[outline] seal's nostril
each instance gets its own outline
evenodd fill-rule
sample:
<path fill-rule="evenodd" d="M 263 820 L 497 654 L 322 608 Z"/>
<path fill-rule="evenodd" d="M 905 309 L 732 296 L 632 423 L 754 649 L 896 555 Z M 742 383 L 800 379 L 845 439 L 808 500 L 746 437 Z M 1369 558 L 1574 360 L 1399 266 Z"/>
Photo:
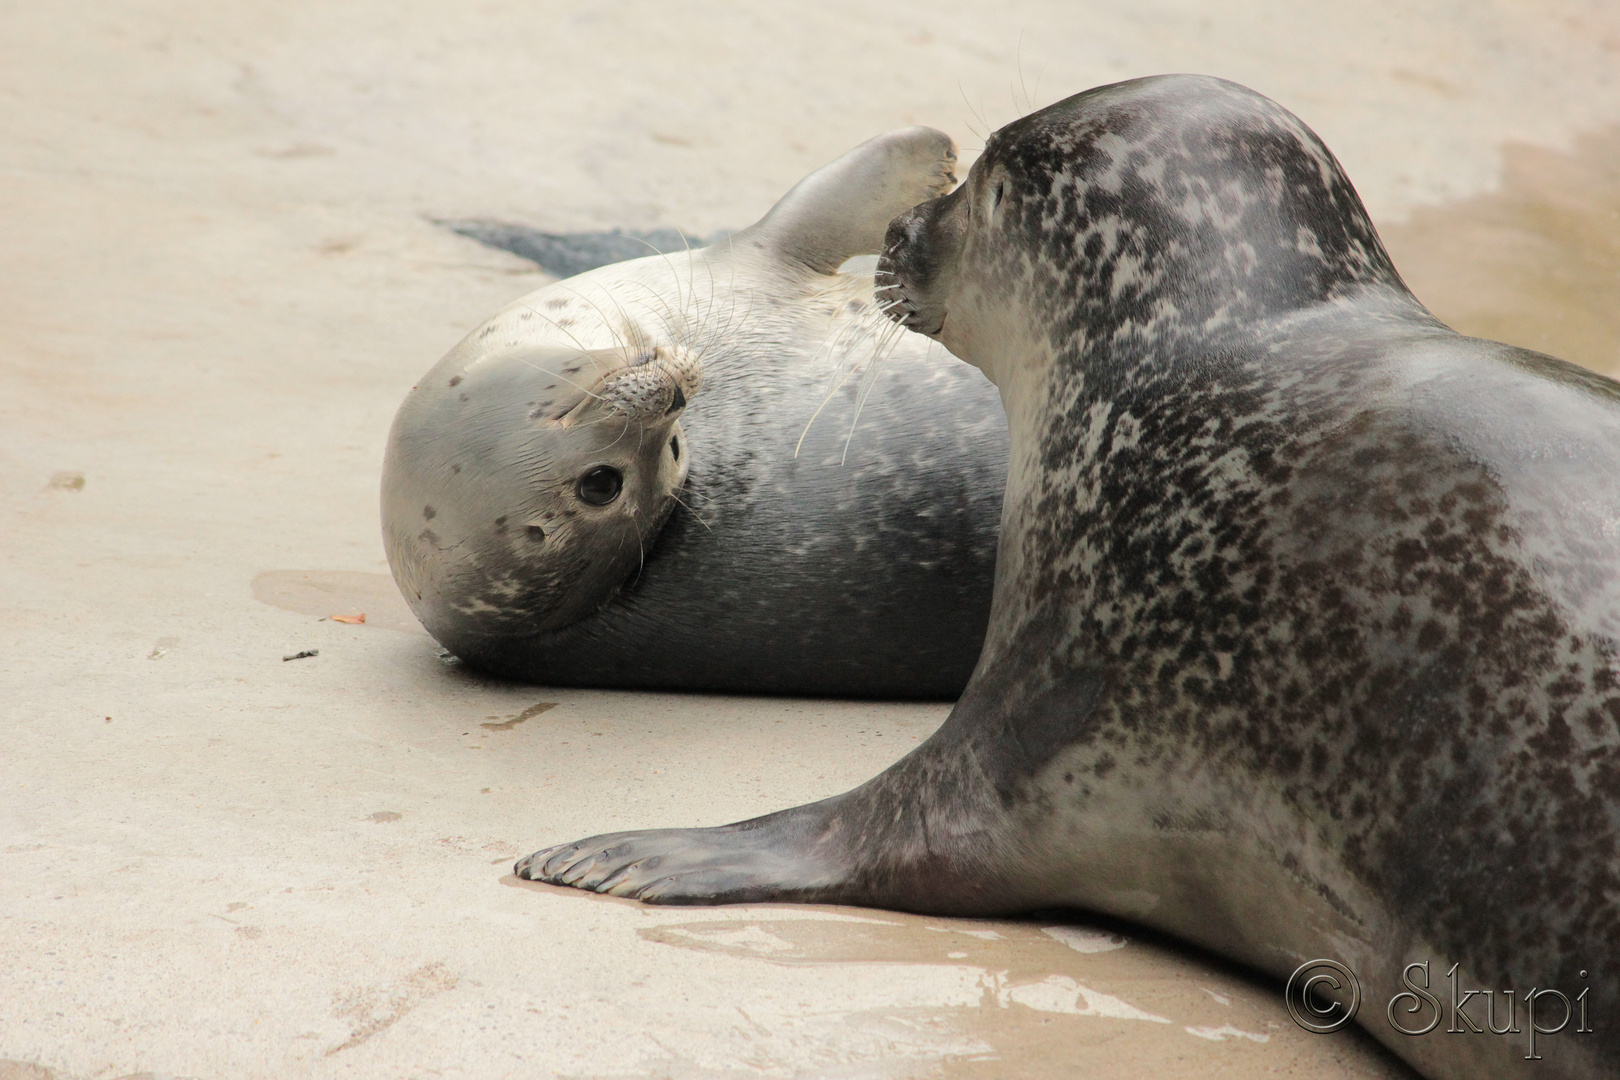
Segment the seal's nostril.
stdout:
<path fill-rule="evenodd" d="M 674 390 L 674 395 L 672 403 L 666 411 L 666 415 L 673 413 L 685 407 L 688 402 L 681 388 L 677 385 Z"/>
<path fill-rule="evenodd" d="M 672 436 L 669 443 L 670 449 L 674 460 L 678 462 L 680 457 L 680 448 L 678 436 Z"/>
<path fill-rule="evenodd" d="M 542 526 L 535 524 L 526 525 L 526 533 L 531 540 L 542 541 L 546 538 L 546 533 Z"/>

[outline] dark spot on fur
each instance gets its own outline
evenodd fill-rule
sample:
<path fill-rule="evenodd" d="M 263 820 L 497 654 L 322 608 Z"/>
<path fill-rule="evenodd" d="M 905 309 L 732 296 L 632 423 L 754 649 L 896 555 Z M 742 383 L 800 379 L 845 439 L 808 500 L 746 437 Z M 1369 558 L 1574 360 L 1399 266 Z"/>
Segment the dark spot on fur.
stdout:
<path fill-rule="evenodd" d="M 458 385 L 463 381 L 463 377 L 461 375 L 457 375 L 450 378 L 448 385 L 453 388 Z"/>

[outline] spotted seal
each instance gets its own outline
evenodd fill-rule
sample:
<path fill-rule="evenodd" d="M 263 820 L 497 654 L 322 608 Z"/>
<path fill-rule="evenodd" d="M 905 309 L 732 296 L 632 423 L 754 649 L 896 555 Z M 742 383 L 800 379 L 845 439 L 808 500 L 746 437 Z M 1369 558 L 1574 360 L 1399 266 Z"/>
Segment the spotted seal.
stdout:
<path fill-rule="evenodd" d="M 409 393 L 392 426 L 381 485 L 385 546 L 398 585 L 428 630 L 462 660 L 506 676 L 549 684 L 879 697 L 956 697 L 972 672 L 988 617 L 1008 435 L 995 387 L 934 344 L 887 323 L 873 306 L 871 269 L 893 215 L 954 185 L 954 143 L 942 132 L 916 127 L 875 138 L 801 181 L 754 226 L 708 248 L 614 264 L 554 284 L 516 301 L 466 337 Z"/>
<path fill-rule="evenodd" d="M 984 371 L 1002 390 L 1013 444 L 991 622 L 981 660 L 961 700 L 937 734 L 878 777 L 843 795 L 728 827 L 613 834 L 541 850 L 516 867 L 522 876 L 661 903 L 814 900 L 983 916 L 1066 904 L 1141 921 L 1281 978 L 1312 958 L 1333 958 L 1360 976 L 1365 1029 L 1430 1077 L 1615 1076 L 1620 990 L 1620 384 L 1545 355 L 1453 333 L 1406 290 L 1340 165 L 1307 126 L 1264 96 L 1215 78 L 1163 77 L 1092 89 L 998 130 L 962 187 L 895 220 L 880 272 L 894 315 Z M 1490 1035 L 1480 990 L 1517 991 L 1517 1035 Z M 1526 997 L 1540 991 L 1540 1028 L 1554 1029 L 1564 1012 L 1549 987 L 1584 1009 L 1527 1055 Z M 1510 1019 L 1498 993 L 1492 1023 Z"/>

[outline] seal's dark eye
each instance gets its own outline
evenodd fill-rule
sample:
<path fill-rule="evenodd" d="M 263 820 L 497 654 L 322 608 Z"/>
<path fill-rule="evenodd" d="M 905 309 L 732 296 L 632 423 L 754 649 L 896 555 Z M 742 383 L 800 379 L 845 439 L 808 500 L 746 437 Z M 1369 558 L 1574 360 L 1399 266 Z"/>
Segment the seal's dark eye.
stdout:
<path fill-rule="evenodd" d="M 594 506 L 604 506 L 614 501 L 620 494 L 623 484 L 623 477 L 621 471 L 608 466 L 598 466 L 589 470 L 579 479 L 576 489 L 576 494 L 581 501 Z"/>

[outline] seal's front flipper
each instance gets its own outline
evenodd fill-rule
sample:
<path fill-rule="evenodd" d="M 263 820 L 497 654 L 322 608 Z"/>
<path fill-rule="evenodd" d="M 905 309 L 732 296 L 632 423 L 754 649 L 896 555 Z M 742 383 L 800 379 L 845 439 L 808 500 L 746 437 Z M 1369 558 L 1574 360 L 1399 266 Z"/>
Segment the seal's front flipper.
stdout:
<path fill-rule="evenodd" d="M 905 209 L 948 192 L 955 184 L 956 146 L 948 134 L 920 126 L 883 134 L 864 143 L 799 181 L 760 221 L 731 238 L 732 248 L 759 247 L 821 273 L 830 273 L 851 256 L 881 253 L 888 222 Z"/>
<path fill-rule="evenodd" d="M 805 842 L 823 830 L 832 799 L 723 827 L 655 830 L 607 834 L 544 849 L 516 863 L 514 873 L 521 878 L 663 904 L 711 904 L 767 901 L 836 902 L 844 898 L 848 861 L 837 858 L 817 858 L 814 843 Z"/>
<path fill-rule="evenodd" d="M 608 834 L 544 849 L 519 862 L 513 870 L 519 877 L 661 904 L 710 904 L 756 902 L 838 903 L 954 915 L 1003 915 L 1045 905 L 1051 894 L 1044 876 L 1028 874 L 1019 825 L 1003 806 L 995 777 L 984 770 L 981 754 L 961 738 L 985 727 L 960 702 L 952 718 L 928 741 L 874 779 L 846 793 L 748 821 L 715 828 L 654 830 Z"/>

